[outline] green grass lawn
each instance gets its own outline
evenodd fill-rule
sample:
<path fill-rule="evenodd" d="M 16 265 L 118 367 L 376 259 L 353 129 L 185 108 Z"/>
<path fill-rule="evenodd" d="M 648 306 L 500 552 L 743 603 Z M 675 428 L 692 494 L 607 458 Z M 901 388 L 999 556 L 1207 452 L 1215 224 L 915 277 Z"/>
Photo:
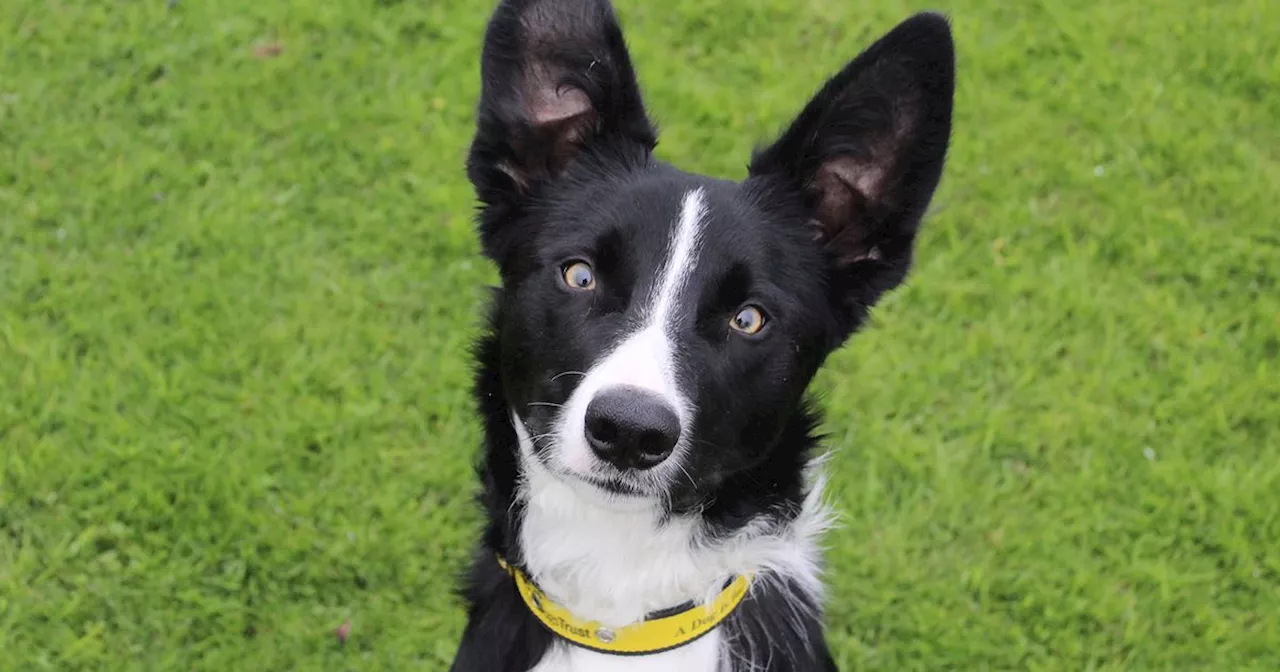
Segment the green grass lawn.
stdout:
<path fill-rule="evenodd" d="M 471 192 L 462 168 L 478 86 L 478 45 L 491 3 L 462 0 L 134 1 L 18 0 L 0 7 L 0 670 L 445 669 L 463 625 L 450 589 L 478 526 L 470 467 L 480 439 L 468 392 L 468 352 L 494 271 L 477 253 Z M 817 382 L 835 454 L 832 496 L 844 519 L 830 539 L 830 635 L 843 669 L 1280 670 L 1280 3 L 1263 0 L 1082 3 L 975 0 L 936 3 L 832 0 L 617 0 L 651 109 L 665 131 L 658 154 L 690 169 L 741 178 L 751 145 L 781 128 L 826 76 L 912 10 L 934 6 L 953 15 L 959 52 L 956 124 L 951 161 L 910 282 L 879 308 L 873 325 L 834 358 Z M 332 630 L 350 618 L 350 641 L 339 647 Z"/>

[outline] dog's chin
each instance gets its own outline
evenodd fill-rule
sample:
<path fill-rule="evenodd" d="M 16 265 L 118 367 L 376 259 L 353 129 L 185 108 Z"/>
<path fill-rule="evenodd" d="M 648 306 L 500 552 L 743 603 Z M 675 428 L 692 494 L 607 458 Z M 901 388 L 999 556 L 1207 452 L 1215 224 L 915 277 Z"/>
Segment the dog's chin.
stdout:
<path fill-rule="evenodd" d="M 594 473 L 584 473 L 555 464 L 554 458 L 542 455 L 533 457 L 539 464 L 536 468 L 540 468 L 551 477 L 568 488 L 584 502 L 603 508 L 622 510 L 637 510 L 654 508 L 662 501 L 662 494 L 653 490 L 621 473 L 608 474 Z"/>
<path fill-rule="evenodd" d="M 627 498 L 644 497 L 652 497 L 653 495 L 645 491 L 640 487 L 621 477 L 608 477 L 586 476 L 565 472 L 564 477 L 578 480 L 611 496 Z"/>

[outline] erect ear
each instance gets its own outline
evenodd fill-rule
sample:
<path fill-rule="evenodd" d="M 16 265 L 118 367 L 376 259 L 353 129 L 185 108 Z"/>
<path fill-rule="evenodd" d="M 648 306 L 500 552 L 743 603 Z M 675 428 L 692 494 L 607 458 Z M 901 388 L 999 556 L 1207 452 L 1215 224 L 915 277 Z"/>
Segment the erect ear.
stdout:
<path fill-rule="evenodd" d="M 781 188 L 799 190 L 816 237 L 825 244 L 834 267 L 834 299 L 845 305 L 852 329 L 884 292 L 896 287 L 908 272 L 917 228 L 940 180 L 950 137 L 954 84 L 954 48 L 947 20 L 938 14 L 923 13 L 904 21 L 847 65 L 821 89 L 773 145 L 756 153 L 750 165 L 751 179 Z"/>
<path fill-rule="evenodd" d="M 639 89 L 619 25 L 608 0 L 503 0 L 492 16 L 485 35 L 481 61 L 482 84 L 476 132 L 468 161 L 468 173 L 482 202 L 493 204 L 512 200 L 561 173 L 583 148 L 606 138 L 630 143 L 647 154 L 656 144 L 656 132 L 645 115 Z"/>

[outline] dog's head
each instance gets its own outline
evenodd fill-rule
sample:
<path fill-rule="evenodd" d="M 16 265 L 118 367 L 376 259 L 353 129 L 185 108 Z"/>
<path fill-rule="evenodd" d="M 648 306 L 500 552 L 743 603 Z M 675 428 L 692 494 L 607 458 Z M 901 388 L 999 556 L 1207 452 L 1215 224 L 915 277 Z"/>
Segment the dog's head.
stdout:
<path fill-rule="evenodd" d="M 620 29 L 607 0 L 506 0 L 498 7 L 485 36 L 477 130 L 466 168 L 483 205 L 480 232 L 484 251 L 499 267 L 503 286 L 495 326 L 501 357 L 502 388 L 524 445 L 526 460 L 610 501 L 698 502 L 731 477 L 766 460 L 824 358 L 858 328 L 877 299 L 902 281 L 910 265 L 917 228 L 941 176 L 950 134 L 955 58 L 948 23 L 938 15 L 920 14 L 897 26 L 827 82 L 776 141 L 750 158 L 748 179 L 737 183 L 681 172 L 654 159 L 657 132 L 647 116 Z"/>

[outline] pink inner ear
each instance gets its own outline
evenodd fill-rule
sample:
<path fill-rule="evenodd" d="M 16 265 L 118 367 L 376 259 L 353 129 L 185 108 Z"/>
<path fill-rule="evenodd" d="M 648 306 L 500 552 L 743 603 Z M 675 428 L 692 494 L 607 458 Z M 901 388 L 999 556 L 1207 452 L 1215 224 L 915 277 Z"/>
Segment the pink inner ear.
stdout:
<path fill-rule="evenodd" d="M 562 170 L 576 153 L 578 144 L 590 131 L 594 111 L 589 98 L 582 90 L 569 86 L 558 86 L 551 70 L 543 64 L 533 64 L 525 68 L 520 94 L 528 126 L 512 139 L 513 155 L 510 160 L 500 162 L 497 167 L 509 176 L 522 189 L 528 189 L 535 181 L 549 177 Z"/>
<path fill-rule="evenodd" d="M 828 174 L 828 179 L 833 178 L 844 184 L 847 188 L 851 188 L 860 194 L 863 199 L 870 201 L 878 201 L 883 185 L 886 171 L 883 167 L 859 161 L 851 157 L 840 157 L 825 162 L 819 170 L 819 180 L 823 180 L 823 173 Z"/>
<path fill-rule="evenodd" d="M 869 204 L 873 206 L 882 194 L 887 173 L 884 167 L 846 156 L 828 160 L 817 170 L 811 187 L 819 198 L 814 216 L 820 228 L 820 238 L 840 252 L 840 258 L 846 263 L 880 258 L 879 252 L 868 239 L 870 235 L 865 218 Z"/>
<path fill-rule="evenodd" d="M 541 68 L 532 68 L 528 71 L 525 85 L 526 91 L 526 103 L 529 108 L 530 121 L 536 126 L 543 126 L 579 116 L 591 110 L 591 104 L 585 93 L 572 87 L 557 87 L 550 74 Z"/>

